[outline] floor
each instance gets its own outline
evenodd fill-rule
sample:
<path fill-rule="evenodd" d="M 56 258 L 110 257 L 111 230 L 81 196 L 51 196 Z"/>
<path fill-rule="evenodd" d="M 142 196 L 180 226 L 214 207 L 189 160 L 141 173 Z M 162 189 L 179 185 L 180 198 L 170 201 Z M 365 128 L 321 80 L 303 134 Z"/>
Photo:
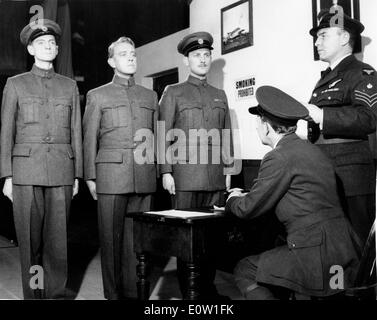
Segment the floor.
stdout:
<path fill-rule="evenodd" d="M 87 247 L 83 250 L 75 244 L 71 245 L 71 268 L 70 287 L 74 293 L 73 298 L 79 300 L 104 300 L 101 274 L 100 255 L 98 247 Z M 20 273 L 19 254 L 18 248 L 6 238 L 0 236 L 0 299 L 22 299 L 21 277 Z M 176 278 L 176 259 L 172 257 L 161 261 L 157 261 L 157 265 L 151 277 L 152 284 L 150 300 L 180 300 L 181 296 Z M 234 284 L 232 275 L 221 271 L 217 271 L 215 283 L 219 293 L 227 296 L 234 300 L 243 299 Z"/>

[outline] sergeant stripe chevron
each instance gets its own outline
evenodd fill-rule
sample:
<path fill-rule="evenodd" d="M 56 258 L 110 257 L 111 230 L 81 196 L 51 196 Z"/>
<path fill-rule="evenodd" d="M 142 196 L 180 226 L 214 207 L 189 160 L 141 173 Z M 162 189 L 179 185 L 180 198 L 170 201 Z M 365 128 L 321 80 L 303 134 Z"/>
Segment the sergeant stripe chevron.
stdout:
<path fill-rule="evenodd" d="M 355 99 L 361 101 L 365 103 L 370 107 L 373 107 L 377 102 L 377 93 L 370 95 L 364 92 L 357 90 L 355 90 Z"/>

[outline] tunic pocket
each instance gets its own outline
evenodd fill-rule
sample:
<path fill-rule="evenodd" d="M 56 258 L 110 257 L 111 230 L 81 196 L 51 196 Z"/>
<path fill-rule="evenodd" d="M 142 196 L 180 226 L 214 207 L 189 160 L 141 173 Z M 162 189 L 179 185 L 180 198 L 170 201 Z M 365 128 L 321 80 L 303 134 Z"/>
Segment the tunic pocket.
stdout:
<path fill-rule="evenodd" d="M 290 251 L 293 254 L 294 258 L 290 267 L 296 270 L 292 273 L 296 275 L 291 280 L 298 283 L 302 286 L 308 289 L 320 290 L 324 288 L 323 279 L 324 279 L 322 257 L 321 249 L 323 241 L 323 235 L 322 230 L 313 231 L 306 230 L 306 232 L 301 232 L 297 234 L 288 236 L 287 239 L 287 244 Z"/>
<path fill-rule="evenodd" d="M 181 122 L 184 129 L 198 129 L 202 127 L 203 114 L 201 106 L 198 104 L 183 104 L 178 107 L 179 111 L 179 115 L 180 121 Z"/>
<path fill-rule="evenodd" d="M 140 117 L 140 124 L 142 128 L 146 128 L 153 129 L 153 120 L 155 109 L 154 107 L 149 105 L 145 103 L 141 103 L 140 106 L 139 110 L 140 114 L 139 119 Z"/>
<path fill-rule="evenodd" d="M 71 119 L 72 107 L 70 101 L 71 100 L 61 99 L 63 100 L 58 100 L 55 102 L 55 106 L 57 114 L 57 119 L 59 120 L 59 124 L 63 127 L 66 128 L 70 128 L 71 126 Z"/>
<path fill-rule="evenodd" d="M 123 127 L 127 127 L 129 124 L 130 118 L 130 114 L 129 107 L 125 105 L 112 105 L 114 106 L 104 107 L 102 112 L 101 127 L 106 128 Z"/>
<path fill-rule="evenodd" d="M 224 102 L 222 101 L 215 101 L 212 107 L 214 114 L 214 119 L 216 120 L 216 124 L 218 127 L 219 128 L 224 128 L 225 124 L 225 119 L 226 107 Z"/>
<path fill-rule="evenodd" d="M 19 103 L 21 111 L 21 114 L 23 118 L 25 124 L 28 124 L 39 123 L 40 119 L 39 112 L 40 114 L 40 107 L 42 103 L 42 99 L 41 99 L 37 97 L 27 97 L 29 98 L 24 98 L 20 99 Z"/>
<path fill-rule="evenodd" d="M 31 149 L 31 147 L 23 146 L 19 145 L 15 145 L 12 151 L 12 157 L 30 157 Z"/>
<path fill-rule="evenodd" d="M 316 104 L 319 106 L 336 105 L 340 105 L 344 103 L 344 93 L 341 91 L 332 91 L 321 94 L 318 98 Z"/>

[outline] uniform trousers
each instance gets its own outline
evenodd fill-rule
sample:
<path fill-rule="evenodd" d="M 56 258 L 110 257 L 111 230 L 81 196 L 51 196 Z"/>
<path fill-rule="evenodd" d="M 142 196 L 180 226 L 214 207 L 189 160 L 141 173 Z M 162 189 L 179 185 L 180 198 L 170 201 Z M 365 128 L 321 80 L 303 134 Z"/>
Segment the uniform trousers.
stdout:
<path fill-rule="evenodd" d="M 213 207 L 213 205 L 224 206 L 224 191 L 202 192 L 189 192 L 177 191 L 175 195 L 172 198 L 172 206 L 176 209 L 187 209 L 194 208 Z M 216 267 L 214 259 L 208 258 L 199 262 L 199 270 L 200 274 L 199 287 L 199 291 L 202 298 L 210 298 L 217 295 L 217 291 L 214 282 L 216 274 Z M 188 270 L 184 262 L 180 258 L 177 261 L 177 272 L 181 292 L 183 299 L 186 295 L 187 291 L 187 280 Z"/>
<path fill-rule="evenodd" d="M 43 186 L 13 185 L 13 206 L 15 226 L 20 252 L 23 293 L 25 299 L 64 299 L 66 296 L 66 285 L 68 273 L 67 256 L 67 225 L 72 195 L 72 186 L 47 187 Z M 43 281 L 38 277 L 38 285 L 35 287 L 37 277 L 33 277 L 42 274 L 39 272 L 30 272 L 32 266 L 41 266 L 43 271 Z M 31 282 L 35 285 L 31 286 Z"/>
<path fill-rule="evenodd" d="M 237 286 L 247 301 L 248 300 L 276 300 L 272 289 L 267 286 L 263 286 L 257 283 L 256 278 L 258 267 L 259 255 L 253 255 L 245 258 L 240 261 L 235 268 L 234 273 L 235 281 Z"/>
<path fill-rule="evenodd" d="M 152 195 L 148 194 L 98 194 L 98 212 L 99 234 L 101 253 L 101 263 L 104 293 L 105 298 L 111 300 L 116 300 L 137 297 L 136 280 L 137 282 L 136 271 L 137 261 L 133 245 L 133 218 L 125 218 L 125 213 L 136 212 L 143 212 L 151 209 L 152 201 Z"/>
<path fill-rule="evenodd" d="M 339 195 L 343 209 L 352 226 L 362 242 L 364 244 L 368 236 L 375 218 L 376 203 L 375 202 L 375 167 L 373 161 L 372 155 L 369 150 L 369 145 L 367 141 L 363 143 L 346 143 L 333 146 L 330 144 L 316 144 L 333 162 L 335 169 Z M 357 152 L 362 153 L 364 158 L 361 160 L 352 160 L 353 154 Z M 354 192 L 358 187 L 363 192 Z M 352 192 L 346 192 L 351 186 Z M 367 191 L 363 186 L 369 186 Z M 355 162 L 350 164 L 348 162 Z"/>

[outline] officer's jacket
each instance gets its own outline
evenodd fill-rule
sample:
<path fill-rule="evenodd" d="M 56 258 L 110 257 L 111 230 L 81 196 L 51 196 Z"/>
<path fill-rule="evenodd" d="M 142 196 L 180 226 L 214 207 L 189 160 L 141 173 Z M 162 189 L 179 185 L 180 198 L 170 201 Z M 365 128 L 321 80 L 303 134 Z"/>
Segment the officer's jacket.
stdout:
<path fill-rule="evenodd" d="M 331 162 L 317 147 L 306 141 L 302 140 L 295 134 L 290 134 L 281 139 L 275 149 L 270 152 L 263 158 L 258 176 L 251 190 L 246 196 L 230 198 L 226 205 L 226 210 L 241 218 L 252 219 L 274 210 L 279 220 L 285 227 L 287 234 L 287 244 L 261 254 L 258 266 L 257 281 L 269 284 L 286 287 L 301 293 L 319 296 L 337 293 L 329 287 L 331 274 L 330 270 L 331 266 L 336 265 L 343 267 L 345 286 L 349 285 L 353 282 L 354 273 L 358 265 L 359 248 L 352 243 L 358 240 L 343 214 L 337 193 L 335 173 Z"/>
<path fill-rule="evenodd" d="M 377 100 L 377 75 L 372 67 L 359 61 L 352 55 L 343 60 L 328 74 L 317 83 L 311 98 L 309 102 L 323 109 L 324 113 L 323 129 L 320 135 L 317 126 L 309 125 L 308 139 L 317 143 L 321 148 L 334 162 L 337 172 L 343 183 L 346 195 L 357 195 L 373 193 L 375 188 L 373 161 L 368 142 L 368 135 L 375 132 L 376 128 Z"/>
<path fill-rule="evenodd" d="M 160 173 L 172 173 L 175 181 L 176 191 L 212 191 L 225 189 L 224 167 L 232 166 L 232 141 L 230 115 L 225 92 L 214 87 L 190 75 L 186 82 L 166 87 L 160 102 L 160 115 L 159 120 L 163 122 L 166 134 L 164 143 L 159 143 L 159 154 L 167 157 L 159 158 L 160 168 Z M 168 132 L 173 133 L 172 129 L 178 130 L 174 132 L 175 138 Z"/>
<path fill-rule="evenodd" d="M 9 78 L 4 89 L 1 114 L 1 177 L 13 177 L 13 184 L 28 185 L 59 186 L 73 184 L 74 178 L 81 178 L 83 173 L 82 162 L 82 144 L 81 115 L 78 90 L 75 81 L 55 73 L 53 69 L 47 71 L 39 68 L 34 65 L 32 71 Z"/>
<path fill-rule="evenodd" d="M 155 137 L 158 113 L 158 107 L 157 94 L 153 91 L 135 84 L 134 79 L 128 80 L 115 75 L 112 82 L 88 92 L 86 108 L 83 121 L 84 139 L 84 172 L 85 180 L 96 180 L 97 192 L 107 194 L 140 193 L 150 193 L 156 191 L 156 178 Z"/>

